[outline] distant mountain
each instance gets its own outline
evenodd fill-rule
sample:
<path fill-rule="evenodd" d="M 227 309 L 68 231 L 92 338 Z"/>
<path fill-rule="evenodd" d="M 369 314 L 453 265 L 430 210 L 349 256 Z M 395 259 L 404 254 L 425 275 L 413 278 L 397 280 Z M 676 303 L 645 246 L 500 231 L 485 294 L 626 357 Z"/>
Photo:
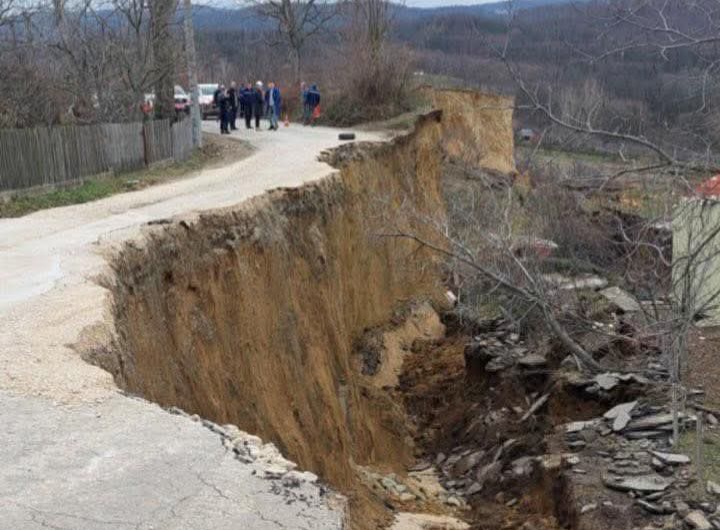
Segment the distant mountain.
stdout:
<path fill-rule="evenodd" d="M 233 7 L 232 3 L 228 3 L 226 7 L 214 7 L 199 5 L 194 6 L 194 18 L 196 26 L 200 29 L 210 29 L 218 31 L 243 29 L 248 30 L 266 29 L 272 26 L 255 16 L 250 8 L 243 8 Z M 412 22 L 437 16 L 458 15 L 489 17 L 487 18 L 502 16 L 507 13 L 507 1 L 499 1 L 490 3 L 471 5 L 453 5 L 431 8 L 403 7 L 398 15 L 398 22 Z M 565 5 L 573 3 L 587 3 L 593 0 L 515 0 L 515 8 L 523 10 Z"/>
<path fill-rule="evenodd" d="M 406 14 L 415 17 L 420 17 L 438 15 L 450 15 L 461 14 L 477 16 L 501 16 L 507 13 L 508 4 L 507 1 L 498 1 L 496 2 L 472 5 L 453 5 L 430 8 L 405 8 Z M 564 5 L 574 3 L 587 3 L 593 0 L 515 0 L 514 7 L 521 10 Z"/>

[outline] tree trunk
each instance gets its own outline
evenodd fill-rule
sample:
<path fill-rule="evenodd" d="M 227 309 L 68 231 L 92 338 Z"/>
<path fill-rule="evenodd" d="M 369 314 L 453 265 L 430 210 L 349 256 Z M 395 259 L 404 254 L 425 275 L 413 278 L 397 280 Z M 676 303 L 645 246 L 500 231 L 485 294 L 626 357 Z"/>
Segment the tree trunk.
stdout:
<path fill-rule="evenodd" d="M 298 85 L 301 83 L 301 68 L 300 49 L 295 48 L 291 48 L 290 55 L 290 60 L 292 65 L 293 71 L 293 79 L 295 84 Z"/>
<path fill-rule="evenodd" d="M 155 73 L 155 101 L 154 108 L 156 119 L 170 119 L 174 117 L 174 64 L 173 43 L 171 31 L 171 26 L 176 5 L 174 0 L 152 0 L 150 4 L 150 21 Z"/>
<path fill-rule="evenodd" d="M 194 148 L 201 147 L 202 143 L 201 122 L 201 116 L 199 102 L 199 92 L 197 76 L 197 66 L 192 15 L 192 5 L 191 0 L 184 0 L 184 34 L 186 51 L 189 87 L 188 87 L 191 99 L 192 139 Z"/>

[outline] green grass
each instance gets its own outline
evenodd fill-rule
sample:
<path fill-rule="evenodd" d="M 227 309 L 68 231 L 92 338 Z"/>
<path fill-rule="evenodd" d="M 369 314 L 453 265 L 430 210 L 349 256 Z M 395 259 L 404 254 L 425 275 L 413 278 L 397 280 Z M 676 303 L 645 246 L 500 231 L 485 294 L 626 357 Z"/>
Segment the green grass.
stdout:
<path fill-rule="evenodd" d="M 88 178 L 76 185 L 48 191 L 40 191 L 20 192 L 6 201 L 0 201 L 0 218 L 19 217 L 40 210 L 85 203 L 105 198 L 120 193 L 137 190 L 178 178 L 198 170 L 221 159 L 223 150 L 210 140 L 200 151 L 196 151 L 187 161 L 121 174 Z M 248 149 L 237 142 L 239 152 L 249 153 Z"/>
<path fill-rule="evenodd" d="M 18 217 L 39 210 L 88 202 L 100 199 L 122 191 L 126 191 L 131 188 L 125 188 L 125 179 L 116 179 L 106 178 L 104 179 L 91 179 L 76 187 L 48 192 L 37 195 L 17 196 L 4 203 L 0 203 L 0 217 Z"/>
<path fill-rule="evenodd" d="M 701 499 L 707 497 L 705 490 L 706 481 L 710 480 L 720 484 L 720 436 L 715 432 L 706 432 L 703 438 L 702 448 L 703 458 L 703 476 L 702 480 L 692 483 L 689 489 L 695 499 Z M 696 431 L 692 430 L 681 434 L 679 443 L 677 447 L 676 451 L 687 455 L 693 460 L 693 468 L 697 465 L 696 458 L 697 447 L 696 443 L 697 437 Z"/>

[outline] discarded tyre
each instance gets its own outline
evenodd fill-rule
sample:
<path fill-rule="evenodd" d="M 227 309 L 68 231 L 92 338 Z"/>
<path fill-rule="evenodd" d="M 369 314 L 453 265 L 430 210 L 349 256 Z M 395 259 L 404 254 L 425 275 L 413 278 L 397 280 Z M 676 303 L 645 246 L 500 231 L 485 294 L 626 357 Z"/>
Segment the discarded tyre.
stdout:
<path fill-rule="evenodd" d="M 339 135 L 339 139 L 342 140 L 355 140 L 356 136 L 354 133 L 340 133 Z"/>

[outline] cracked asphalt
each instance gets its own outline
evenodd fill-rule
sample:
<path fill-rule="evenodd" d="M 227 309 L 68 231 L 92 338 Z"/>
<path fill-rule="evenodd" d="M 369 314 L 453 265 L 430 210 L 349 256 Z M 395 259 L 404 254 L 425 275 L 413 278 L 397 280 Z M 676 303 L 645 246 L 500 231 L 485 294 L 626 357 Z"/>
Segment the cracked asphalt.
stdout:
<path fill-rule="evenodd" d="M 305 483 L 293 488 L 278 485 L 278 481 L 261 478 L 261 465 L 240 463 L 223 444 L 221 436 L 188 417 L 168 413 L 155 405 L 118 394 L 99 405 L 57 405 L 49 407 L 45 399 L 0 395 L 0 462 L 0 529 L 29 530 L 46 528 L 68 530 L 94 530 L 104 528 L 122 530 L 218 529 L 225 528 L 264 530 L 287 528 L 301 530 L 342 529 L 342 511 L 329 508 L 324 492 L 314 484 Z"/>

